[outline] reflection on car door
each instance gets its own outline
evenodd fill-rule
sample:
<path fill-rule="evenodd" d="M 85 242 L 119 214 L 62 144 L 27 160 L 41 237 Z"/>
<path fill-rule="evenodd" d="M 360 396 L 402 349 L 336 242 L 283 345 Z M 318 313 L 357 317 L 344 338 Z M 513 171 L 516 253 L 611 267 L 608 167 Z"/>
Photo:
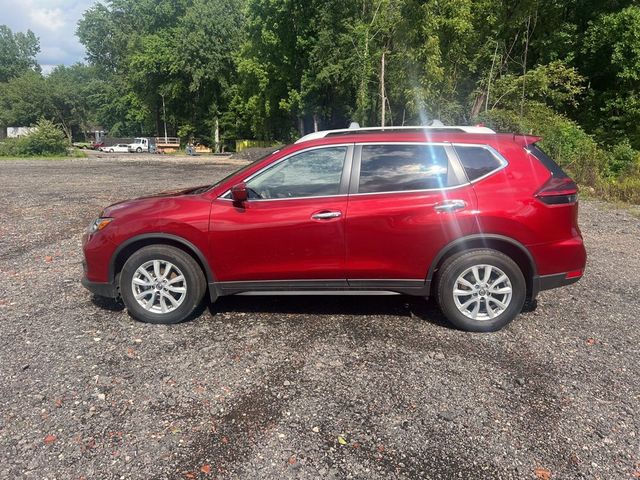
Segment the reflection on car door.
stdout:
<path fill-rule="evenodd" d="M 308 149 L 276 161 L 267 168 L 245 180 L 250 193 L 249 200 L 239 207 L 227 195 L 223 195 L 212 203 L 210 231 L 211 262 L 217 282 L 322 279 L 346 283 L 344 218 L 346 209 L 350 167 L 353 149 L 352 144 Z"/>
<path fill-rule="evenodd" d="M 455 158 L 451 146 L 447 144 L 367 144 L 356 145 L 346 224 L 347 276 L 351 286 L 373 286 L 394 280 L 398 285 L 417 286 L 424 284 L 430 263 L 439 250 L 449 242 L 474 230 L 476 198 Z"/>

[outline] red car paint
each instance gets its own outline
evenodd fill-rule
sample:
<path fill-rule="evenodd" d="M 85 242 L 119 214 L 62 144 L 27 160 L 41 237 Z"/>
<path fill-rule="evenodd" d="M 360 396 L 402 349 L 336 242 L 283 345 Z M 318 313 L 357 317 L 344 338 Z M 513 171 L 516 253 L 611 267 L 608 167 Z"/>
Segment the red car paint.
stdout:
<path fill-rule="evenodd" d="M 259 161 L 211 188 L 168 193 L 119 203 L 106 208 L 100 216 L 114 218 L 109 227 L 84 237 L 85 286 L 103 295 L 116 296 L 117 275 L 128 253 L 141 245 L 157 242 L 179 244 L 198 259 L 206 273 L 212 298 L 221 293 L 217 286 L 232 282 L 297 281 L 341 281 L 345 287 L 375 287 L 375 282 L 384 282 L 387 287 L 397 281 L 416 286 L 427 285 L 416 293 L 429 295 L 428 285 L 439 264 L 453 248 L 491 244 L 495 241 L 514 244 L 531 263 L 527 273 L 530 299 L 540 290 L 570 283 L 580 278 L 585 267 L 586 255 L 577 221 L 578 201 L 550 205 L 538 194 L 552 176 L 549 170 L 526 149 L 540 138 L 507 134 L 478 134 L 446 131 L 440 132 L 409 131 L 346 134 L 307 141 L 289 146 Z M 318 146 L 411 143 L 487 145 L 503 156 L 509 164 L 482 179 L 445 189 L 373 194 L 342 194 L 333 196 L 244 202 L 240 205 L 222 196 L 260 170 L 292 153 Z M 465 208 L 456 212 L 438 212 L 437 206 L 452 199 L 465 201 Z M 312 218 L 315 213 L 340 212 L 340 217 L 320 220 Z"/>

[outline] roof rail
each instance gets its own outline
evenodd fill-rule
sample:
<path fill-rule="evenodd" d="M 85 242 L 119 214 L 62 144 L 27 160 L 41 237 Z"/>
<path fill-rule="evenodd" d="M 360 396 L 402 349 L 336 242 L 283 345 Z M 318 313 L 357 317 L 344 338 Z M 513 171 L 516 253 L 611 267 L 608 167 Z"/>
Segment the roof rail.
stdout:
<path fill-rule="evenodd" d="M 299 139 L 294 143 L 300 143 L 335 135 L 343 135 L 363 133 L 388 132 L 399 131 L 418 131 L 422 130 L 426 131 L 457 132 L 475 134 L 495 134 L 496 132 L 488 127 L 478 126 L 389 126 L 385 127 L 368 127 L 362 128 L 358 127 L 352 128 L 320 131 L 307 134 Z"/>

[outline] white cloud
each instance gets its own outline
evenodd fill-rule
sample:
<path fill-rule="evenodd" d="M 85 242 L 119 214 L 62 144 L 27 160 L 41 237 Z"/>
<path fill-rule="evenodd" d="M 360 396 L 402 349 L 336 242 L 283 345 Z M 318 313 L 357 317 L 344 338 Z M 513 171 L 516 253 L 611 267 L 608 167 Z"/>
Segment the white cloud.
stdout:
<path fill-rule="evenodd" d="M 65 26 L 65 21 L 63 12 L 60 8 L 51 9 L 35 8 L 29 12 L 29 16 L 32 22 L 35 27 L 41 27 L 48 30 L 55 31 L 60 29 Z"/>
<path fill-rule="evenodd" d="M 41 53 L 36 58 L 41 65 L 47 65 L 47 69 L 51 69 L 50 65 L 64 64 L 69 65 L 83 60 L 85 53 L 84 48 L 79 42 L 75 34 L 77 23 L 86 9 L 88 9 L 96 0 L 0 0 L 0 24 L 7 24 L 14 32 L 32 30 L 40 40 Z"/>

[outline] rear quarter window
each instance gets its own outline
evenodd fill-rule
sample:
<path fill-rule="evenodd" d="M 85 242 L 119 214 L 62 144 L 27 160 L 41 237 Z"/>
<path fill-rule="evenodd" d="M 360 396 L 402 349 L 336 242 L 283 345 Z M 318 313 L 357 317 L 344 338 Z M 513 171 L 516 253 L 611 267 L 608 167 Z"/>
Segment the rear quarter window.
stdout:
<path fill-rule="evenodd" d="M 455 148 L 457 154 L 464 169 L 469 181 L 473 181 L 501 168 L 503 165 L 503 161 L 496 157 L 491 150 L 481 146 L 466 146 L 456 145 Z"/>
<path fill-rule="evenodd" d="M 551 173 L 554 178 L 568 178 L 568 176 L 556 162 L 543 151 L 540 147 L 535 144 L 526 146 L 527 151 L 534 155 L 547 169 Z"/>

